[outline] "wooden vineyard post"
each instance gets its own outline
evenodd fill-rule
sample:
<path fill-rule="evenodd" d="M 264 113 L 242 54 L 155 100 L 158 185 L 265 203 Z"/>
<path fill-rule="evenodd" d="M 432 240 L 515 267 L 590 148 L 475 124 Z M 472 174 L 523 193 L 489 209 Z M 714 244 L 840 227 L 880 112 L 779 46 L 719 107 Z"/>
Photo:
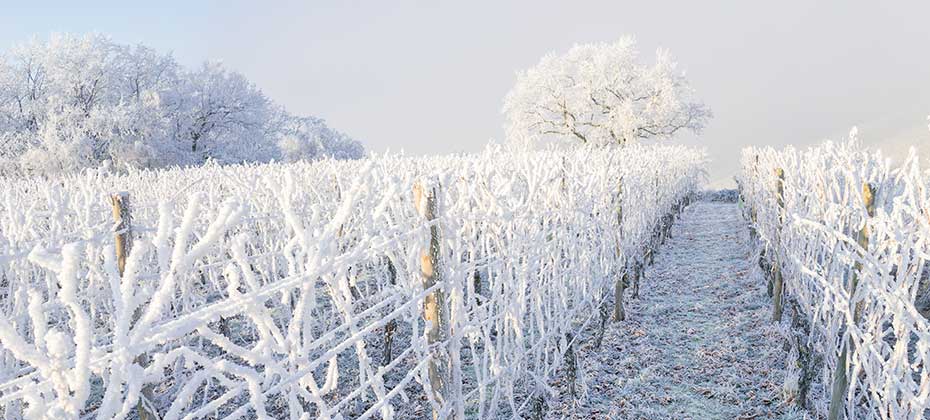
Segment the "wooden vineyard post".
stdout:
<path fill-rule="evenodd" d="M 124 273 L 127 258 L 132 246 L 132 238 L 131 231 L 132 227 L 131 216 L 128 193 L 122 192 L 110 195 L 110 199 L 113 218 L 115 222 L 115 242 L 117 261 L 117 267 L 121 277 Z"/>
<path fill-rule="evenodd" d="M 578 369 L 577 368 L 577 356 L 574 350 L 574 335 L 571 333 L 566 333 L 565 337 L 567 345 L 566 352 L 564 356 L 564 361 L 566 364 L 566 370 L 567 380 L 569 387 L 569 393 L 574 401 L 577 397 L 576 385 Z"/>
<path fill-rule="evenodd" d="M 621 321 L 625 319 L 625 312 L 623 306 L 623 294 L 627 279 L 626 269 L 624 269 L 622 276 L 619 276 L 615 281 L 615 296 L 614 317 L 614 321 Z M 618 235 L 619 239 L 617 245 L 617 253 L 618 257 L 622 256 L 623 220 L 622 193 L 622 177 L 620 183 L 620 190 L 618 193 L 617 205 Z"/>
<path fill-rule="evenodd" d="M 448 315 L 445 306 L 445 294 L 440 287 L 426 296 L 424 303 L 424 319 L 430 323 L 427 327 L 427 341 L 432 350 L 431 360 L 428 364 L 428 371 L 430 386 L 433 396 L 440 406 L 448 401 L 450 365 L 448 350 L 441 344 L 449 339 L 449 330 Z M 437 220 L 439 206 L 438 201 L 438 186 L 426 186 L 419 182 L 414 185 L 414 203 L 419 214 L 426 222 L 431 224 L 429 246 L 421 251 L 420 258 L 422 287 L 426 290 L 432 288 L 442 281 L 441 260 L 441 232 Z M 441 413 L 433 412 L 434 419 L 440 418 Z"/>
<path fill-rule="evenodd" d="M 875 212 L 875 205 L 874 200 L 876 192 L 874 186 L 868 183 L 864 183 L 862 189 L 863 199 L 863 203 L 867 211 L 867 215 L 870 220 L 874 216 Z M 866 221 L 858 234 L 857 243 L 863 250 L 868 251 L 870 242 L 870 229 Z M 859 278 L 862 268 L 862 263 L 857 261 L 854 265 L 854 269 L 852 275 L 849 290 L 850 298 L 854 295 L 859 283 Z M 861 314 L 862 302 L 858 302 L 853 309 L 853 315 L 854 322 L 858 322 Z"/>
<path fill-rule="evenodd" d="M 797 406 L 802 409 L 805 408 L 811 386 L 815 376 L 814 360 L 814 351 L 808 343 L 808 338 L 810 335 L 810 324 L 796 300 L 792 299 L 787 302 L 792 310 L 791 343 L 797 351 L 797 358 L 795 364 L 799 371 L 798 384 L 798 389 L 796 401 Z"/>
<path fill-rule="evenodd" d="M 476 253 L 473 258 L 476 263 L 476 265 L 474 269 L 473 278 L 474 297 L 476 304 L 480 306 L 482 303 L 481 297 L 482 285 L 482 273 L 477 263 L 480 254 Z M 480 243 L 480 233 L 476 235 L 476 242 Z"/>
<path fill-rule="evenodd" d="M 848 387 L 848 354 L 854 350 L 852 341 L 847 341 L 841 350 L 835 370 L 828 420 L 839 420 L 845 406 L 844 402 Z M 861 263 L 857 261 L 854 265 L 849 284 L 847 285 L 850 302 L 850 309 L 853 313 L 853 322 L 857 323 L 861 314 L 861 302 L 853 304 L 853 298 L 856 292 L 862 267 Z M 874 203 L 875 187 L 866 182 L 862 188 L 863 202 L 867 211 L 868 218 L 874 217 L 875 209 Z M 858 234 L 857 243 L 863 250 L 868 251 L 870 240 L 870 230 L 866 221 Z M 853 326 L 847 327 L 847 331 Z"/>
<path fill-rule="evenodd" d="M 479 297 L 481 295 L 482 285 L 482 278 L 480 270 L 476 266 L 473 276 L 473 281 L 474 293 L 476 304 L 480 306 L 483 303 Z"/>
<path fill-rule="evenodd" d="M 773 315 L 773 321 L 780 322 L 783 311 L 783 279 L 777 251 L 775 257 L 774 277 L 773 286 L 773 300 L 774 304 Z M 779 230 L 784 222 L 785 218 L 784 185 L 785 174 L 783 168 L 777 168 L 775 172 L 777 179 L 777 203 L 779 214 Z M 781 242 L 780 233 L 779 233 L 778 241 Z"/>
<path fill-rule="evenodd" d="M 118 272 L 121 278 L 124 276 L 127 258 L 132 248 L 132 217 L 129 202 L 129 195 L 125 191 L 109 195 L 112 213 L 115 224 L 115 234 L 114 238 Z M 154 420 L 159 419 L 156 409 L 153 405 L 153 394 L 151 384 L 144 385 L 137 405 L 138 419 L 143 420 Z M 144 354 L 136 358 L 136 363 L 143 365 L 148 363 Z M 134 323 L 139 316 L 139 310 L 133 316 Z"/>
<path fill-rule="evenodd" d="M 643 264 L 639 261 L 635 261 L 634 263 L 632 285 L 632 298 L 639 298 L 639 287 L 641 278 L 643 274 Z"/>
<path fill-rule="evenodd" d="M 384 326 L 384 344 L 382 358 L 382 366 L 386 366 L 392 361 L 392 351 L 393 335 L 396 330 L 396 319 L 392 319 Z M 387 257 L 387 266 L 389 281 L 392 286 L 396 284 L 396 275 L 397 277 L 396 269 L 391 260 Z"/>
<path fill-rule="evenodd" d="M 623 305 L 623 296 L 625 284 L 627 281 L 628 275 L 625 269 L 622 276 L 618 277 L 615 287 L 615 300 L 614 317 L 614 321 L 621 321 L 625 320 L 625 311 Z"/>

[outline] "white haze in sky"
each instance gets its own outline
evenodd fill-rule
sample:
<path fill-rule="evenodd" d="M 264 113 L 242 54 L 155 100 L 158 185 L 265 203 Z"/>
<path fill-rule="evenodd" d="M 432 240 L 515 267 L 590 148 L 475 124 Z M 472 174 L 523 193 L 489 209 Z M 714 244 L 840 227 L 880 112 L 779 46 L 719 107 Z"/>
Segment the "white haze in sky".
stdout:
<path fill-rule="evenodd" d="M 651 59 L 656 47 L 669 48 L 686 70 L 695 89 L 716 114 L 700 138 L 684 136 L 677 141 L 706 145 L 712 157 L 710 180 L 714 186 L 732 185 L 740 148 L 746 145 L 808 145 L 828 138 L 841 139 L 856 125 L 863 140 L 899 157 L 911 145 L 923 146 L 925 157 L 930 151 L 930 137 L 926 119 L 930 108 L 930 1 L 797 1 L 774 2 L 716 1 L 694 2 L 590 1 L 354 2 L 157 2 L 138 9 L 120 2 L 92 5 L 5 6 L 0 21 L 0 48 L 53 32 L 102 32 L 122 43 L 142 42 L 163 51 L 173 51 L 182 63 L 194 65 L 205 59 L 218 59 L 252 79 L 271 97 L 296 113 L 322 116 L 332 126 L 362 140 L 371 151 L 403 150 L 416 155 L 480 150 L 489 139 L 503 140 L 501 101 L 515 81 L 515 71 L 532 66 L 548 51 L 565 52 L 573 43 L 615 40 L 627 33 L 636 36 L 644 59 Z"/>

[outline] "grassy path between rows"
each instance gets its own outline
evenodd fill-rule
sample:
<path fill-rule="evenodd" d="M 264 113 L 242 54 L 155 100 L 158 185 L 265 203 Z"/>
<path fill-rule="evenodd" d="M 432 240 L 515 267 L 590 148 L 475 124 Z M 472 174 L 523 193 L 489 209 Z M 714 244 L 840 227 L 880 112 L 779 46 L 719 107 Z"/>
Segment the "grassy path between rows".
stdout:
<path fill-rule="evenodd" d="M 660 250 L 653 265 L 647 269 L 639 298 L 627 299 L 627 320 L 609 325 L 601 349 L 595 350 L 591 339 L 579 347 L 578 356 L 583 378 L 582 394 L 574 401 L 563 392 L 559 400 L 549 402 L 548 418 L 609 419 L 787 419 L 802 418 L 783 397 L 785 359 L 784 340 L 778 329 L 771 321 L 770 304 L 765 284 L 757 270 L 753 270 L 746 222 L 741 219 L 737 205 L 729 203 L 697 202 L 685 210 L 673 230 L 673 236 Z"/>

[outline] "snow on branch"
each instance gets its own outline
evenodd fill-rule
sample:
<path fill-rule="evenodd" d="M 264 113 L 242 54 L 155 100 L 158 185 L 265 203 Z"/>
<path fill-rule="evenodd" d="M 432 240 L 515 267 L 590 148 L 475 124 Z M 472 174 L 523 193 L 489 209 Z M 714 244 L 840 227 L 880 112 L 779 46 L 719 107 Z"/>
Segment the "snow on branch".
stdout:
<path fill-rule="evenodd" d="M 50 182 L 33 178 L 0 184 L 0 330 L 0 412 L 3 418 L 129 418 L 140 400 L 164 418 L 404 418 L 473 413 L 480 418 L 521 415 L 531 398 L 558 391 L 551 385 L 570 343 L 584 338 L 583 329 L 610 293 L 618 272 L 627 261 L 641 260 L 662 219 L 695 191 L 703 178 L 704 152 L 683 146 L 632 146 L 625 149 L 519 152 L 493 147 L 478 155 L 419 158 L 385 156 L 359 161 L 324 161 L 132 171 L 126 176 L 87 171 Z M 113 191 L 127 191 L 132 213 L 132 245 L 121 273 L 117 262 L 110 198 Z M 426 301 L 446 310 L 441 334 L 430 335 L 434 324 L 423 315 Z M 412 192 L 415 185 L 428 188 L 429 199 L 441 204 L 420 215 Z M 435 260 L 432 284 L 422 282 L 423 255 Z M 618 205 L 624 206 L 622 225 L 617 224 Z"/>
<path fill-rule="evenodd" d="M 832 407 L 835 415 L 869 419 L 924 418 L 930 408 L 930 229 L 930 172 L 922 171 L 916 152 L 895 168 L 880 153 L 860 147 L 854 130 L 849 141 L 838 143 L 828 142 L 808 150 L 760 148 L 744 149 L 739 184 L 764 253 L 783 274 L 786 300 L 797 308 L 803 324 L 810 324 L 809 334 L 803 339 L 823 363 L 802 368 L 816 370 L 815 380 L 826 391 L 812 397 L 812 407 L 826 416 L 832 391 L 835 399 Z M 784 171 L 783 205 L 785 217 L 781 217 L 777 192 L 776 168 Z"/>

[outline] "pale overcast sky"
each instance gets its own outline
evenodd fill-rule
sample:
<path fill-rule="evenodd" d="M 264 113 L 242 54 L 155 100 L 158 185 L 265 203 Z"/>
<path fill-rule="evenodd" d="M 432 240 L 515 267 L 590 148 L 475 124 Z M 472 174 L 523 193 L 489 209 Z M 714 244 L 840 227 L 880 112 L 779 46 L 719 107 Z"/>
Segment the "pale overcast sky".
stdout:
<path fill-rule="evenodd" d="M 491 139 L 503 140 L 501 101 L 514 81 L 514 71 L 530 67 L 547 51 L 566 51 L 573 43 L 614 40 L 627 33 L 637 36 L 644 59 L 651 59 L 657 46 L 667 48 L 678 58 L 700 96 L 716 113 L 702 136 L 680 141 L 706 146 L 712 155 L 711 180 L 714 185 L 726 185 L 735 173 L 740 148 L 747 145 L 812 144 L 826 138 L 842 138 L 855 124 L 865 141 L 896 152 L 914 144 L 930 150 L 927 116 L 930 112 L 930 1 L 654 1 L 624 1 L 314 2 L 152 1 L 141 7 L 125 2 L 47 2 L 45 6 L 5 5 L 0 21 L 0 47 L 5 48 L 34 36 L 46 37 L 53 32 L 100 32 L 126 43 L 141 42 L 175 54 L 184 64 L 195 65 L 206 59 L 218 59 L 255 81 L 268 95 L 294 112 L 315 115 L 364 142 L 373 151 L 405 149 L 408 153 L 429 154 L 478 150 Z"/>

